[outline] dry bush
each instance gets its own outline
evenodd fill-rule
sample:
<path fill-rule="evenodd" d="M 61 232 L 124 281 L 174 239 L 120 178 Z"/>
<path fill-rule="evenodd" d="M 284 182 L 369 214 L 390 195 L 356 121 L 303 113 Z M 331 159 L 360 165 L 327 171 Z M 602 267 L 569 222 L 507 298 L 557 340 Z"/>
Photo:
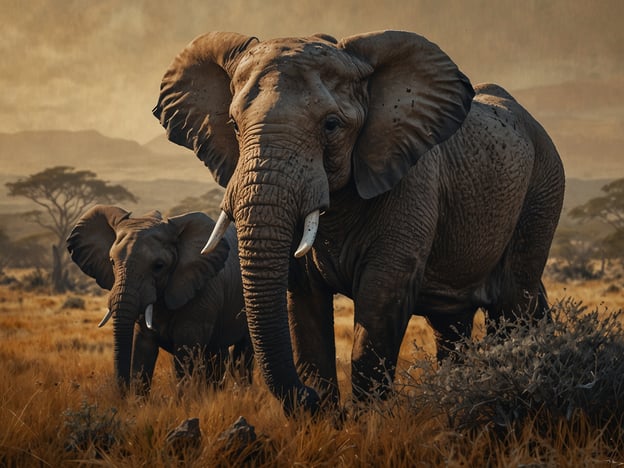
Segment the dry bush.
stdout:
<path fill-rule="evenodd" d="M 113 408 L 103 411 L 95 404 L 91 405 L 84 401 L 78 410 L 68 410 L 63 413 L 64 419 L 64 424 L 67 434 L 64 449 L 69 452 L 75 452 L 94 451 L 93 457 L 101 457 L 101 454 L 109 451 L 114 444 L 119 442 L 121 435 L 121 422 L 117 418 L 117 410 Z"/>
<path fill-rule="evenodd" d="M 615 428 L 619 438 L 624 417 L 624 331 L 621 320 L 622 312 L 608 313 L 590 312 L 579 302 L 569 299 L 560 302 L 552 308 L 551 317 L 543 319 L 536 324 L 524 319 L 498 324 L 494 333 L 476 341 L 467 340 L 459 345 L 455 357 L 436 365 L 430 360 L 416 364 L 425 370 L 418 380 L 407 381 L 413 392 L 412 405 L 429 408 L 435 407 L 447 417 L 450 427 L 462 430 L 480 430 L 486 427 L 501 428 L 505 434 L 510 429 L 520 427 L 528 420 L 553 422 L 562 419 L 570 422 L 577 414 L 596 427 L 610 426 Z"/>

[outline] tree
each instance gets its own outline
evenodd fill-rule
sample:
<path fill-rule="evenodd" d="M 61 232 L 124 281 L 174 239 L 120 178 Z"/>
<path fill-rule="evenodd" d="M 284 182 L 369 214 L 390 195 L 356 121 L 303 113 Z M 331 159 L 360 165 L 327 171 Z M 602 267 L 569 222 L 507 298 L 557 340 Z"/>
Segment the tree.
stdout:
<path fill-rule="evenodd" d="M 131 192 L 119 185 L 110 185 L 106 182 L 97 178 L 96 174 L 88 170 L 76 171 L 73 167 L 63 166 L 57 166 L 7 184 L 10 196 L 23 196 L 33 201 L 43 209 L 25 213 L 26 217 L 54 235 L 56 242 L 52 247 L 52 287 L 55 292 L 64 292 L 69 286 L 67 267 L 70 261 L 65 248 L 65 241 L 71 230 L 87 207 L 96 203 L 112 203 L 122 201 L 130 201 L 136 203 L 137 199 Z"/>
<path fill-rule="evenodd" d="M 603 272 L 594 268 L 594 260 L 598 256 L 599 246 L 596 245 L 596 239 L 592 236 L 571 227 L 560 226 L 557 230 L 551 247 L 550 254 L 555 260 L 549 267 L 550 271 L 558 280 L 563 281 L 574 279 L 580 279 L 585 280 L 598 278 Z"/>
<path fill-rule="evenodd" d="M 574 208 L 569 212 L 570 216 L 581 221 L 587 221 L 596 219 L 608 224 L 613 227 L 615 231 L 624 232 L 624 177 L 603 186 L 601 190 L 605 193 L 605 195 L 591 199 L 584 204 Z"/>
<path fill-rule="evenodd" d="M 605 194 L 591 199 L 584 204 L 573 208 L 569 213 L 570 217 L 577 219 L 581 222 L 598 221 L 610 227 L 611 231 L 602 238 L 600 243 L 603 256 L 610 257 L 622 257 L 624 254 L 623 245 L 624 247 L 624 177 L 609 183 L 602 187 L 601 191 Z"/>

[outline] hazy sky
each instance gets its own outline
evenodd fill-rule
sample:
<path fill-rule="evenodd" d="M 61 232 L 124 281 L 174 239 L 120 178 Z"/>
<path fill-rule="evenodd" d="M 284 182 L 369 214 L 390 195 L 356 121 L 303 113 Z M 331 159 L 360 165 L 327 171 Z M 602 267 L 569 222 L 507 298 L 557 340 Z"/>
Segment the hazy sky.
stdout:
<path fill-rule="evenodd" d="M 257 36 L 261 39 L 326 32 L 338 37 L 379 29 L 405 29 L 420 33 L 437 43 L 456 61 L 473 82 L 495 81 L 512 90 L 569 80 L 592 79 L 624 73 L 624 0 L 390 0 L 312 0 L 191 0 L 0 0 L 0 133 L 32 129 L 95 129 L 106 135 L 146 142 L 163 131 L 150 111 L 156 101 L 161 77 L 176 53 L 197 35 L 212 30 L 234 31 Z"/>

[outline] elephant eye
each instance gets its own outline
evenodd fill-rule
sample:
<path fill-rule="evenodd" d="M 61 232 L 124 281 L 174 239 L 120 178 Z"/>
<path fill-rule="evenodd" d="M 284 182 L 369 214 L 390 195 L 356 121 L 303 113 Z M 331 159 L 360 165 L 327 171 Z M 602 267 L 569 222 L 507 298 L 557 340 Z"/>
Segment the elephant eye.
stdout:
<path fill-rule="evenodd" d="M 158 261 L 155 261 L 152 267 L 152 269 L 155 273 L 159 273 L 160 272 L 164 269 L 166 265 L 164 261 L 160 260 L 156 260 Z"/>
<path fill-rule="evenodd" d="M 239 135 L 239 128 L 236 122 L 233 118 L 230 118 L 228 122 L 226 122 L 232 126 L 236 135 Z"/>
<path fill-rule="evenodd" d="M 325 131 L 329 132 L 333 132 L 334 131 L 341 126 L 341 122 L 339 118 L 335 116 L 331 116 L 327 117 L 324 123 L 324 127 Z"/>

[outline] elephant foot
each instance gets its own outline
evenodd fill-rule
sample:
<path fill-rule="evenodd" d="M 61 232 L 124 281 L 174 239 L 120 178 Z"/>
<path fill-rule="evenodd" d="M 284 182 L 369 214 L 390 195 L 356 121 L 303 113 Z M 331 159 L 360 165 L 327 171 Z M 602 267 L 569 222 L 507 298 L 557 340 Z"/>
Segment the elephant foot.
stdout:
<path fill-rule="evenodd" d="M 282 400 L 282 406 L 286 416 L 291 417 L 295 416 L 300 409 L 306 413 L 315 416 L 319 414 L 321 409 L 321 400 L 317 392 L 310 387 L 302 386 L 303 387 L 298 387 L 287 393 L 286 395 Z"/>

